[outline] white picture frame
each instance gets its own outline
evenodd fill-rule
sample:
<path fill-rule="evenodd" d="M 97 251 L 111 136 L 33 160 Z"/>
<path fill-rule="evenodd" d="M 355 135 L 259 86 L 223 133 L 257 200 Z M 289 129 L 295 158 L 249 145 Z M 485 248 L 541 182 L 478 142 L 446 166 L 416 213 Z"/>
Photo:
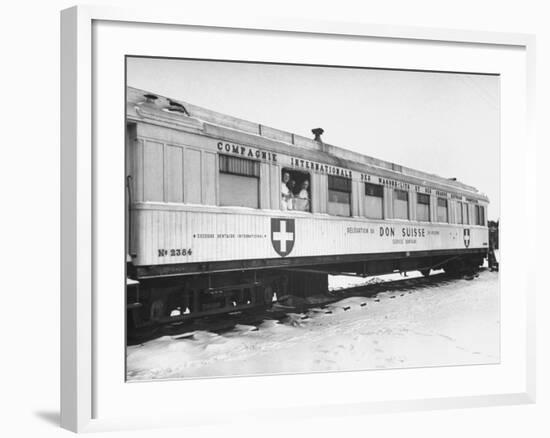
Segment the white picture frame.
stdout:
<path fill-rule="evenodd" d="M 503 202 L 503 278 L 521 288 L 519 310 L 503 307 L 503 322 L 516 315 L 521 321 L 507 328 L 503 326 L 502 339 L 504 350 L 500 374 L 494 369 L 476 367 L 450 371 L 435 369 L 389 371 L 403 379 L 448 379 L 465 379 L 470 371 L 481 380 L 488 373 L 499 376 L 479 393 L 469 388 L 446 393 L 444 389 L 423 393 L 415 388 L 401 393 L 388 391 L 387 397 L 367 398 L 337 390 L 343 379 L 356 378 L 363 382 L 375 373 L 389 373 L 387 371 L 336 373 L 322 377 L 328 389 L 299 404 L 285 405 L 282 397 L 275 396 L 271 406 L 244 405 L 230 412 L 222 412 L 224 393 L 240 388 L 248 396 L 263 385 L 284 386 L 301 379 L 305 386 L 314 385 L 318 376 L 285 376 L 274 382 L 274 377 L 216 379 L 134 385 L 127 397 L 149 399 L 168 394 L 167 404 L 171 385 L 195 395 L 195 410 L 192 415 L 182 415 L 177 404 L 172 403 L 170 411 L 162 404 L 147 408 L 150 416 L 116 407 L 123 406 L 122 389 L 107 393 L 113 378 L 124 388 L 124 376 L 116 371 L 109 377 L 110 365 L 102 351 L 106 334 L 112 332 L 115 340 L 123 338 L 124 330 L 116 320 L 116 311 L 104 313 L 105 318 L 97 322 L 97 311 L 103 311 L 104 300 L 97 300 L 98 288 L 108 280 L 101 279 L 104 247 L 97 239 L 101 234 L 101 204 L 106 201 L 104 186 L 98 183 L 99 172 L 117 181 L 116 165 L 108 166 L 102 157 L 95 153 L 95 144 L 104 134 L 95 123 L 101 123 L 101 97 L 96 94 L 109 72 L 102 70 L 103 41 L 101 24 L 106 22 L 115 60 L 123 51 L 124 32 L 132 31 L 134 36 L 147 27 L 153 36 L 147 40 L 151 51 L 156 39 L 180 28 L 199 32 L 203 37 L 210 32 L 234 32 L 249 39 L 267 33 L 274 38 L 297 38 L 314 35 L 327 38 L 347 37 L 351 41 L 381 42 L 409 47 L 425 47 L 427 57 L 431 50 L 467 50 L 481 47 L 488 52 L 514 52 L 508 61 L 491 62 L 472 58 L 472 65 L 483 64 L 485 70 L 512 78 L 503 84 L 503 93 L 510 91 L 521 105 L 518 113 L 507 113 L 511 100 L 503 99 L 504 118 L 518 129 L 503 128 L 503 146 L 519 141 L 523 145 L 521 163 L 511 170 L 507 152 L 502 159 L 502 199 L 522 194 L 511 187 L 514 180 L 519 186 L 517 190 L 528 189 L 524 202 L 535 199 L 535 148 L 533 132 L 535 38 L 531 35 L 376 25 L 361 23 L 326 22 L 258 17 L 245 14 L 231 18 L 157 9 L 133 10 L 106 7 L 78 6 L 61 12 L 61 151 L 61 253 L 61 426 L 76 432 L 132 428 L 208 424 L 216 411 L 216 423 L 249 416 L 269 419 L 284 413 L 294 418 L 349 414 L 528 403 L 535 401 L 535 342 L 534 275 L 506 274 L 507 260 L 513 260 L 512 249 L 529 251 L 534 245 L 532 234 L 520 240 L 506 231 L 522 221 L 534 221 L 534 211 L 527 209 L 512 209 Z M 220 390 L 219 405 L 207 405 L 199 392 Z M 429 70 L 448 70 L 451 62 L 434 59 L 421 68 Z M 514 366 L 505 370 L 510 355 L 506 354 L 506 344 L 513 341 Z M 456 56 L 454 61 L 458 71 L 471 71 Z M 391 56 L 395 57 L 402 47 L 388 57 L 385 66 L 395 68 Z M 123 303 L 123 287 L 120 283 L 121 297 L 113 300 L 119 308 Z M 122 135 L 123 119 L 116 119 Z M 124 102 L 115 110 L 124 112 Z M 525 274 L 535 268 L 524 266 Z M 108 275 L 119 276 L 116 269 Z M 334 374 L 347 374 L 340 378 Z M 504 380 L 514 383 L 507 386 Z"/>

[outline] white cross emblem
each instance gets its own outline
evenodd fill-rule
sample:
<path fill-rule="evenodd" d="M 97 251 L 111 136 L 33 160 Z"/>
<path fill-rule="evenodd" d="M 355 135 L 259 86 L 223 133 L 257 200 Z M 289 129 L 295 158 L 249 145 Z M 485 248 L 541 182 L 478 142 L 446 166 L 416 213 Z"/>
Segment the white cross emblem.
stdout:
<path fill-rule="evenodd" d="M 287 253 L 286 252 L 286 245 L 287 241 L 293 241 L 294 239 L 294 233 L 288 232 L 286 230 L 286 222 L 287 221 L 283 220 L 280 223 L 280 232 L 274 232 L 273 235 L 273 240 L 276 241 L 280 242 L 280 246 L 281 252 Z"/>
<path fill-rule="evenodd" d="M 274 249 L 280 256 L 284 257 L 291 253 L 294 246 L 295 238 L 295 223 L 294 219 L 287 219 L 271 218 L 271 242 Z"/>

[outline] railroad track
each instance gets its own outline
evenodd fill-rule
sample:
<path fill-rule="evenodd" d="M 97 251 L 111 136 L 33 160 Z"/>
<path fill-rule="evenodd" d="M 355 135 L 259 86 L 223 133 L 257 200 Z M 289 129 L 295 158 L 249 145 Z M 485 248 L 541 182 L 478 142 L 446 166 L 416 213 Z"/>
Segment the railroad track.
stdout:
<path fill-rule="evenodd" d="M 138 330 L 132 337 L 128 336 L 128 345 L 137 345 L 162 336 L 183 336 L 187 333 L 202 330 L 221 334 L 232 329 L 237 325 L 258 326 L 266 320 L 277 320 L 283 322 L 288 319 L 290 314 L 298 314 L 306 312 L 313 308 L 322 308 L 346 298 L 359 296 L 371 298 L 383 293 L 393 292 L 397 295 L 388 297 L 393 299 L 401 292 L 409 292 L 428 287 L 438 287 L 463 278 L 452 277 L 444 273 L 438 273 L 427 277 L 417 277 L 388 281 L 372 282 L 357 286 L 330 291 L 326 296 L 326 300 L 322 302 L 309 303 L 304 301 L 298 304 L 288 305 L 284 304 L 285 300 L 277 303 L 270 309 L 254 309 L 226 314 L 210 316 L 176 323 L 168 323 Z M 481 267 L 480 272 L 486 269 Z"/>

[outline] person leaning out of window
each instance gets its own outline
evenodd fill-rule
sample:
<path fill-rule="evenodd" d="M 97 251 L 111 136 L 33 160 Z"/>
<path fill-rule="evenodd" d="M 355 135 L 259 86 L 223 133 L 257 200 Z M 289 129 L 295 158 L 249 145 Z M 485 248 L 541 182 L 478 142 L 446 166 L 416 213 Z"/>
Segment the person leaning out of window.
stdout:
<path fill-rule="evenodd" d="M 289 173 L 285 172 L 283 174 L 281 188 L 281 210 L 291 210 L 291 204 L 292 194 L 288 186 L 289 180 L 290 182 L 290 177 Z"/>
<path fill-rule="evenodd" d="M 309 202 L 309 191 L 308 193 L 309 185 L 309 181 L 306 180 L 302 182 L 300 191 L 297 196 L 297 199 L 299 199 L 299 206 L 300 204 L 299 210 L 304 211 L 309 211 L 310 207 Z"/>

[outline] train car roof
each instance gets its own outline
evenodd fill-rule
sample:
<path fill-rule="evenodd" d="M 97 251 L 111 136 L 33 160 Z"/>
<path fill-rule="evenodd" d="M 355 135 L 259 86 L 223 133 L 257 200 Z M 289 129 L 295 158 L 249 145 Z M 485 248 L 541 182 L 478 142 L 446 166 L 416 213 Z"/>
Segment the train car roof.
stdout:
<path fill-rule="evenodd" d="M 143 116 L 136 108 L 149 100 L 149 109 L 154 108 L 154 117 L 146 121 L 150 123 L 165 124 L 178 127 L 177 119 L 195 123 L 184 123 L 179 127 L 184 129 L 193 127 L 208 136 L 262 148 L 312 161 L 320 161 L 360 172 L 371 173 L 378 176 L 441 189 L 447 191 L 465 192 L 478 199 L 488 201 L 488 198 L 474 187 L 451 178 L 446 178 L 348 150 L 343 148 L 257 123 L 241 119 L 221 113 L 180 100 L 132 87 L 127 87 L 127 118 L 133 120 L 142 120 Z"/>

